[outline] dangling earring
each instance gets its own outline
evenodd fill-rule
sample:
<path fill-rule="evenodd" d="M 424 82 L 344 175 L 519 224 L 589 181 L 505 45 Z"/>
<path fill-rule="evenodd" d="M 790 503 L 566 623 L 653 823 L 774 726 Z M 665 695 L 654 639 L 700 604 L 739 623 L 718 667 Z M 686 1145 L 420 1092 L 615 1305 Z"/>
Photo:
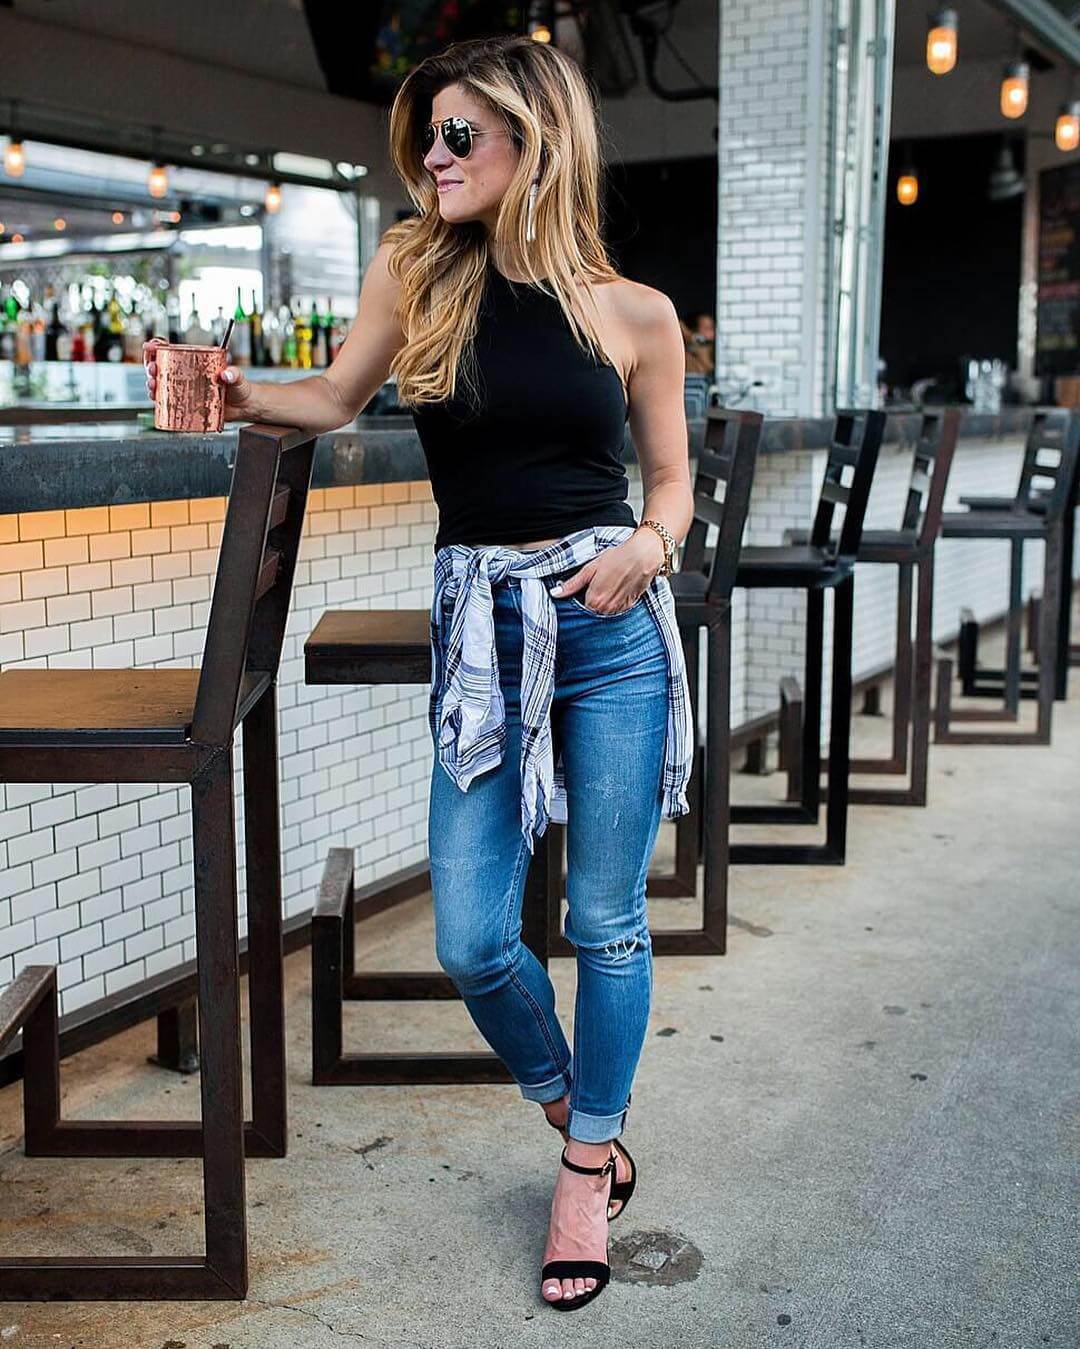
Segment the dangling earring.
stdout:
<path fill-rule="evenodd" d="M 534 180 L 530 187 L 528 198 L 526 226 L 526 232 L 525 237 L 527 242 L 532 242 L 535 238 L 534 220 L 535 204 L 538 188 L 538 180 Z"/>

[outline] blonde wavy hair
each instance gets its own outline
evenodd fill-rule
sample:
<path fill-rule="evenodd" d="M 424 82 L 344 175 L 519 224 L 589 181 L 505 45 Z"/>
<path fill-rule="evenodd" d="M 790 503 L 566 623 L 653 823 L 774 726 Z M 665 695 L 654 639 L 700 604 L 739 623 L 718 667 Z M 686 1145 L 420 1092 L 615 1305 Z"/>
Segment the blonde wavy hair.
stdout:
<path fill-rule="evenodd" d="M 600 341 L 592 284 L 618 278 L 599 235 L 600 147 L 596 96 L 577 63 L 554 47 L 522 36 L 461 40 L 421 62 L 403 82 L 390 111 L 391 160 L 418 212 L 385 230 L 381 241 L 395 245 L 387 265 L 401 285 L 397 316 L 406 340 L 391 362 L 399 403 L 410 408 L 455 396 L 459 369 L 470 389 L 476 390 L 468 368 L 490 252 L 487 229 L 478 221 L 455 225 L 441 219 L 434 180 L 423 164 L 420 137 L 437 92 L 457 82 L 498 117 L 519 148 L 518 167 L 499 205 L 494 238 L 502 251 L 520 259 L 530 283 L 558 299 L 578 344 L 596 360 L 610 365 Z M 539 173 L 532 243 L 525 239 L 528 188 Z"/>

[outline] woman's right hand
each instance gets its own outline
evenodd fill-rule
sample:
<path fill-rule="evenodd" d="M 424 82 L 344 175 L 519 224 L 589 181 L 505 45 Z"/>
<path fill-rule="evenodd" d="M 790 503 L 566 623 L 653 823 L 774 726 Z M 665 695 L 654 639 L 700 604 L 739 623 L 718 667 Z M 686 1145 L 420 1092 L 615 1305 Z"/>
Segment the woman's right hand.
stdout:
<path fill-rule="evenodd" d="M 255 416 L 252 404 L 252 387 L 239 367 L 228 366 L 217 376 L 225 386 L 226 405 L 225 410 L 225 419 L 251 420 Z M 151 400 L 155 401 L 157 380 L 156 347 L 165 344 L 165 339 L 154 337 L 143 344 L 143 360 L 148 394 Z"/>

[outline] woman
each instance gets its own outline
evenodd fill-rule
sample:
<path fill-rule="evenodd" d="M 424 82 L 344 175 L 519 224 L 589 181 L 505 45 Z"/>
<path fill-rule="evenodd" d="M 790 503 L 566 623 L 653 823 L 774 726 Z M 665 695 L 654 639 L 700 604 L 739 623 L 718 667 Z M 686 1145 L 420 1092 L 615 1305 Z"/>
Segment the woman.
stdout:
<path fill-rule="evenodd" d="M 433 667 L 429 718 L 435 748 L 429 810 L 429 843 L 437 953 L 481 1032 L 566 1141 L 555 1185 L 542 1273 L 543 1298 L 564 1310 L 584 1305 L 607 1284 L 607 1222 L 624 1209 L 637 1178 L 632 1157 L 619 1143 L 649 1014 L 652 972 L 644 883 L 661 816 L 682 815 L 693 752 L 686 681 L 667 572 L 693 517 L 683 400 L 684 349 L 677 314 L 665 294 L 621 278 L 608 262 L 598 231 L 599 148 L 594 95 L 575 63 L 555 48 L 522 37 L 459 42 L 415 68 L 399 90 L 390 117 L 391 156 L 418 213 L 387 230 L 363 280 L 357 317 L 333 365 L 324 373 L 283 386 L 252 383 L 235 367 L 225 371 L 228 417 L 328 430 L 351 420 L 393 373 L 400 402 L 412 409 L 439 511 L 431 621 Z M 573 1057 L 561 1029 L 547 972 L 520 940 L 522 897 L 530 853 L 551 818 L 567 824 L 567 937 L 578 950 Z M 628 418 L 646 486 L 643 522 L 635 522 L 619 457 Z M 146 356 L 151 393 L 156 377 L 151 344 Z"/>

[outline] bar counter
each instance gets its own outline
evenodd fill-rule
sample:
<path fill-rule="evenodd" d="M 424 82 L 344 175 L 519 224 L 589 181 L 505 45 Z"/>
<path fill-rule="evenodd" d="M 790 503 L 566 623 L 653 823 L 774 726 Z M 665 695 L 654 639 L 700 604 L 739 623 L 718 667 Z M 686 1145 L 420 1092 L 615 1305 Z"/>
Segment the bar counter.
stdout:
<path fill-rule="evenodd" d="M 218 496 L 227 492 L 239 426 L 230 426 L 218 434 L 172 433 L 142 429 L 136 422 L 112 421 L 98 424 L 82 422 L 0 427 L 0 512 L 12 513 Z M 414 481 L 427 478 L 424 456 L 409 415 L 360 416 L 344 427 L 319 435 L 313 481 L 316 488 Z M 828 418 L 766 418 L 763 453 L 824 450 L 833 429 Z M 1011 407 L 996 415 L 965 413 L 959 434 L 965 442 L 992 445 L 1024 435 L 1035 408 Z M 915 443 L 920 416 L 914 412 L 891 414 L 887 442 L 901 447 Z M 695 457 L 704 437 L 705 420 L 688 420 L 690 456 Z M 631 435 L 627 429 L 622 458 L 627 465 L 637 464 Z"/>
<path fill-rule="evenodd" d="M 365 416 L 319 438 L 278 683 L 283 890 L 286 919 L 301 923 L 312 907 L 329 846 L 356 849 L 356 886 L 390 886 L 426 867 L 428 791 L 432 757 L 424 687 L 311 687 L 304 683 L 302 644 L 327 608 L 428 607 L 437 512 L 411 417 Z M 217 435 L 165 434 L 122 423 L 0 428 L 0 666 L 188 667 L 200 662 L 238 426 Z M 56 964 L 64 1016 L 89 1016 L 101 1000 L 167 977 L 195 954 L 189 813 L 175 785 L 8 784 L 0 789 L 0 988 L 25 964 Z M 793 592 L 736 592 L 732 652 L 732 718 L 737 726 L 776 707 L 781 676 L 802 676 L 803 600 Z M 832 425 L 828 419 L 767 419 L 746 532 L 747 544 L 778 543 L 785 528 L 810 524 Z M 1000 615 L 1006 602 L 1008 545 L 942 540 L 937 548 L 934 633 L 939 640 L 955 633 L 961 605 L 983 620 Z M 1013 493 L 1032 410 L 1015 408 L 994 417 L 966 415 L 950 481 L 947 510 L 966 492 Z M 860 566 L 855 584 L 855 679 L 892 664 L 896 587 L 892 568 Z M 866 520 L 869 528 L 895 528 L 903 510 L 919 416 L 891 416 Z M 624 449 L 631 507 L 641 514 L 642 480 L 629 433 Z M 1029 549 L 1027 582 L 1041 583 L 1041 548 Z M 691 457 L 702 443 L 704 420 L 689 423 Z"/>

